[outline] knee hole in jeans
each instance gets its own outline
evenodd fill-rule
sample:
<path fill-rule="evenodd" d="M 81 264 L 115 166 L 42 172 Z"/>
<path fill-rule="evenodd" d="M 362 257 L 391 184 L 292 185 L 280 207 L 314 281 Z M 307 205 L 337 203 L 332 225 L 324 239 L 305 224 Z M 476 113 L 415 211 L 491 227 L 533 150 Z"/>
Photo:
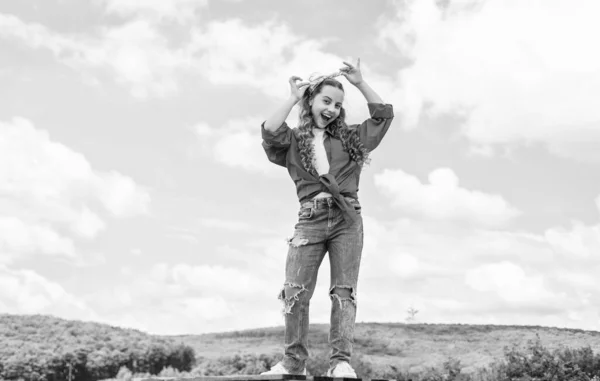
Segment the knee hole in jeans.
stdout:
<path fill-rule="evenodd" d="M 283 314 L 292 314 L 292 309 L 297 301 L 302 301 L 301 298 L 307 290 L 304 285 L 293 284 L 291 283 L 286 283 L 280 293 L 279 298 L 284 304 Z"/>
<path fill-rule="evenodd" d="M 332 300 L 337 299 L 341 305 L 343 300 L 347 300 L 356 305 L 356 296 L 353 287 L 349 286 L 336 286 L 331 287 L 329 294 Z"/>

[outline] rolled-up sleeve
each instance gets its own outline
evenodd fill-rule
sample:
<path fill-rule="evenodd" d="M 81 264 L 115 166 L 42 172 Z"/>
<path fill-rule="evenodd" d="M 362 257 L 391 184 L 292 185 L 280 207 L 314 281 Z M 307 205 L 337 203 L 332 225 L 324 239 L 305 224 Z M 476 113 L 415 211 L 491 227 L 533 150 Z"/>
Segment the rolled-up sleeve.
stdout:
<path fill-rule="evenodd" d="M 273 131 L 265 130 L 263 121 L 261 128 L 262 140 L 262 145 L 269 160 L 274 163 L 281 166 L 286 167 L 286 160 L 287 152 L 290 146 L 291 142 L 292 129 L 284 122 L 277 130 Z"/>
<path fill-rule="evenodd" d="M 378 146 L 388 130 L 394 117 L 393 110 L 393 106 L 389 104 L 369 103 L 368 106 L 371 117 L 356 127 L 361 141 L 367 150 L 372 151 Z"/>

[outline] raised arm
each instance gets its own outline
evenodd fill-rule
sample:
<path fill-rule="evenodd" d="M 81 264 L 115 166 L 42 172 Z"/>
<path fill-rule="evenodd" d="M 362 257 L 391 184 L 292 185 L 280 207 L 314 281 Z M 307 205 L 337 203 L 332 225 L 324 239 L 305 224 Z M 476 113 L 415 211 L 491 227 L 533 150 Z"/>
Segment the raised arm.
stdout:
<path fill-rule="evenodd" d="M 357 87 L 364 96 L 367 101 L 369 112 L 371 117 L 356 127 L 360 139 L 367 150 L 372 151 L 378 146 L 390 127 L 394 115 L 392 104 L 385 104 L 382 99 L 363 79 L 360 69 L 360 59 L 358 59 L 355 66 L 345 62 L 346 67 L 339 69 L 350 83 Z"/>
<path fill-rule="evenodd" d="M 361 92 L 363 94 L 367 101 L 367 103 L 378 103 L 383 104 L 384 102 L 380 96 L 363 80 L 361 83 L 356 85 L 356 86 Z"/>
<path fill-rule="evenodd" d="M 382 104 L 384 103 L 382 99 L 368 84 L 363 78 L 360 68 L 360 57 L 357 60 L 356 66 L 346 62 L 342 62 L 347 66 L 340 69 L 342 73 L 350 83 L 354 85 L 363 95 L 366 99 L 368 103 L 377 103 Z"/>
<path fill-rule="evenodd" d="M 265 121 L 264 126 L 265 130 L 273 132 L 277 130 L 282 125 L 289 115 L 292 109 L 302 97 L 307 88 L 308 82 L 296 82 L 303 80 L 299 77 L 293 76 L 289 79 L 290 87 L 290 95 L 282 105 Z"/>

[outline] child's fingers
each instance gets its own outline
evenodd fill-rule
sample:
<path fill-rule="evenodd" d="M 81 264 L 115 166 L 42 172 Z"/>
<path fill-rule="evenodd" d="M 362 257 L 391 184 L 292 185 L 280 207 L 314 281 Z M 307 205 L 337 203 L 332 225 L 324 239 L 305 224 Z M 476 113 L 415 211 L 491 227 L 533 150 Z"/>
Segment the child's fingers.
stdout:
<path fill-rule="evenodd" d="M 291 76 L 289 80 L 289 83 L 293 85 L 296 85 L 296 82 L 300 80 L 301 82 L 302 78 L 301 77 L 295 76 Z"/>
<path fill-rule="evenodd" d="M 343 69 L 355 69 L 360 70 L 360 58 L 357 58 L 356 66 L 352 65 L 352 64 L 345 61 L 342 62 L 346 65 L 348 67 Z"/>

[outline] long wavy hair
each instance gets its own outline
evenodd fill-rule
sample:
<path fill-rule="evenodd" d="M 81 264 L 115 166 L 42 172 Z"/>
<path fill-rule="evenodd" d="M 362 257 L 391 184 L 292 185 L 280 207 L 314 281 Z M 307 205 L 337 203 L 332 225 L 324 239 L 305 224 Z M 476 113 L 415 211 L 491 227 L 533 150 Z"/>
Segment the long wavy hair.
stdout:
<path fill-rule="evenodd" d="M 302 163 L 304 167 L 308 172 L 318 176 L 315 166 L 315 157 L 312 142 L 314 138 L 313 128 L 316 124 L 313 118 L 310 103 L 321 91 L 324 86 L 332 86 L 344 91 L 342 84 L 338 81 L 330 77 L 315 85 L 314 89 L 308 88 L 299 103 L 300 107 L 298 130 L 297 139 Z M 353 129 L 349 128 L 345 121 L 346 112 L 342 106 L 339 116 L 335 120 L 330 123 L 333 134 L 341 140 L 344 151 L 348 152 L 349 156 L 362 168 L 370 163 L 369 153 L 360 140 L 357 129 Z"/>

